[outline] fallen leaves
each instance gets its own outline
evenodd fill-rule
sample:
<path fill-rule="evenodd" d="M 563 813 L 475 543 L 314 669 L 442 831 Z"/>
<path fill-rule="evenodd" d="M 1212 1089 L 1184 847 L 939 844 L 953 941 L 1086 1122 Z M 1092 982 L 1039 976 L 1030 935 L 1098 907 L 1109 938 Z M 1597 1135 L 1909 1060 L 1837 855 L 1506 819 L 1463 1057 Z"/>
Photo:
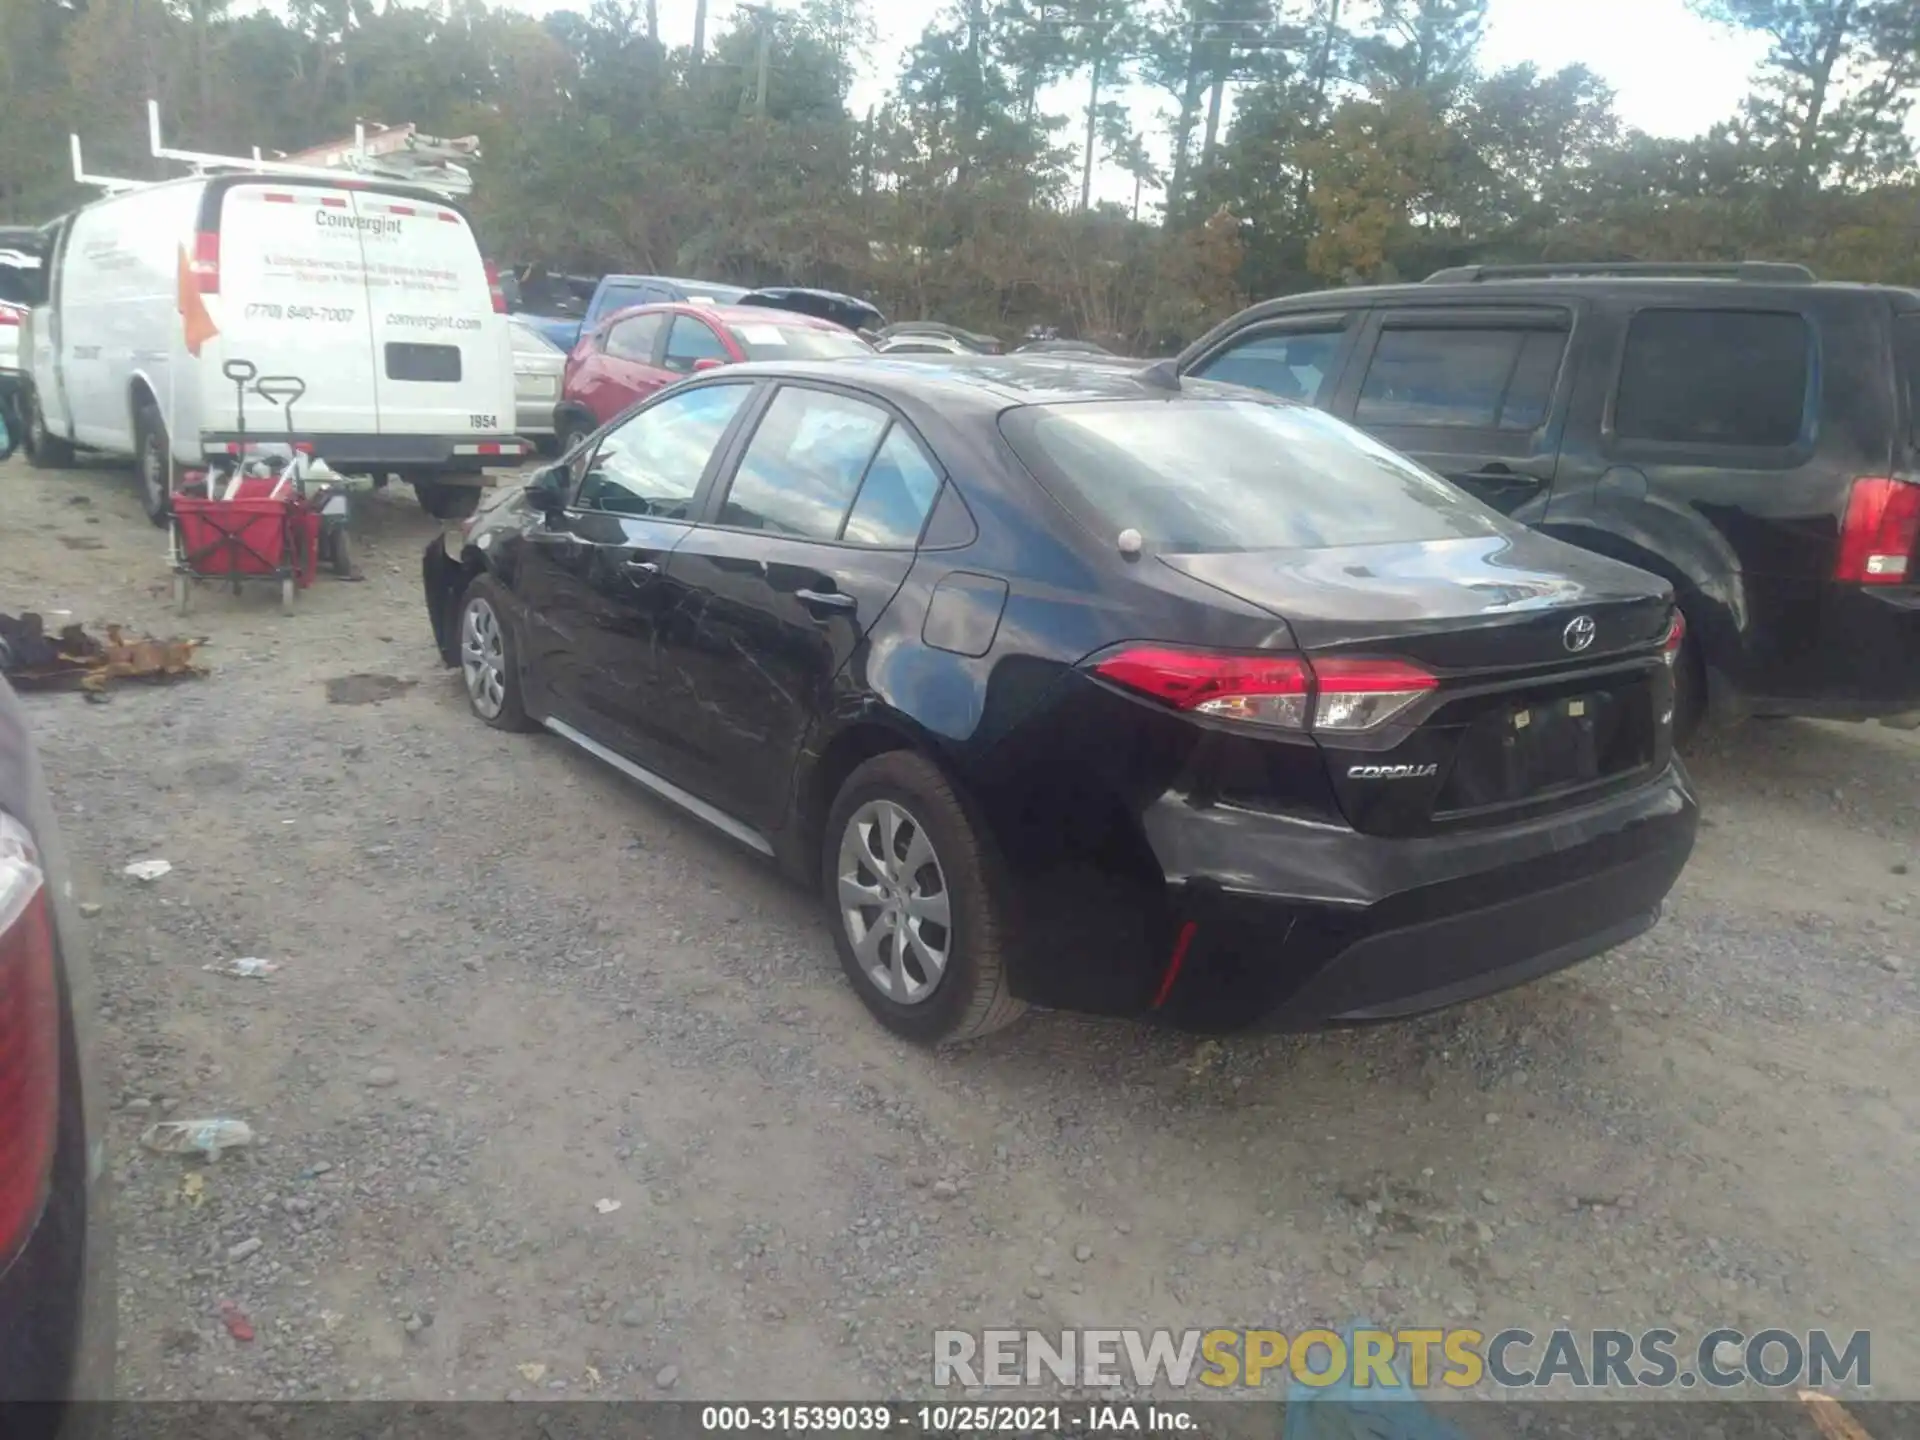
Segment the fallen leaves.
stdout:
<path fill-rule="evenodd" d="M 104 642 L 89 634 L 78 624 L 65 626 L 54 636 L 47 635 L 41 615 L 30 611 L 16 617 L 0 613 L 0 671 L 20 690 L 75 690 L 98 695 L 114 680 L 135 679 L 163 682 L 203 676 L 208 672 L 193 658 L 201 642 L 183 638 L 130 637 L 117 625 L 108 625 Z"/>

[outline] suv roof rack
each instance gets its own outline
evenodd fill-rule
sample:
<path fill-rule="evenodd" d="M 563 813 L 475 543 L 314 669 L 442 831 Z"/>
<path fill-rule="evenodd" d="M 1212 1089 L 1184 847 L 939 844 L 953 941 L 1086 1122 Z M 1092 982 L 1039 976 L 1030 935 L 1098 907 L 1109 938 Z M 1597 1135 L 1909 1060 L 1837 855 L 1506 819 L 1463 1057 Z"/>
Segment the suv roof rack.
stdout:
<path fill-rule="evenodd" d="M 1475 283 L 1492 280 L 1594 276 L 1720 278 L 1746 282 L 1798 284 L 1815 282 L 1818 276 L 1807 266 L 1790 262 L 1745 261 L 1737 262 L 1590 262 L 1468 265 L 1443 269 L 1428 276 L 1424 284 Z"/>

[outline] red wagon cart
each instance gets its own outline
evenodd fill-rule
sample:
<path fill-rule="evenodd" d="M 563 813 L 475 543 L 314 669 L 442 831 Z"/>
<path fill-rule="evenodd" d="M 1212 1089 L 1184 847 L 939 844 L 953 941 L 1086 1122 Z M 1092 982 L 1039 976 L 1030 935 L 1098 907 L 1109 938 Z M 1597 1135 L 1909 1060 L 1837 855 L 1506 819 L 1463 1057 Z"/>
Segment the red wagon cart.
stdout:
<path fill-rule="evenodd" d="M 237 595 L 246 582 L 278 583 L 283 612 L 291 614 L 296 591 L 311 586 L 322 549 L 328 549 L 339 572 L 350 573 L 351 561 L 345 530 L 345 492 L 329 487 L 310 497 L 307 492 L 305 454 L 293 437 L 292 407 L 306 387 L 297 377 L 264 377 L 255 382 L 256 369 L 245 360 L 232 360 L 222 367 L 240 396 L 239 427 L 242 439 L 232 447 L 232 467 L 186 472 L 173 495 L 172 559 L 174 603 L 179 614 L 187 611 L 195 581 L 228 583 Z M 251 449 L 245 439 L 244 398 L 250 384 L 254 393 L 287 410 L 288 443 Z"/>

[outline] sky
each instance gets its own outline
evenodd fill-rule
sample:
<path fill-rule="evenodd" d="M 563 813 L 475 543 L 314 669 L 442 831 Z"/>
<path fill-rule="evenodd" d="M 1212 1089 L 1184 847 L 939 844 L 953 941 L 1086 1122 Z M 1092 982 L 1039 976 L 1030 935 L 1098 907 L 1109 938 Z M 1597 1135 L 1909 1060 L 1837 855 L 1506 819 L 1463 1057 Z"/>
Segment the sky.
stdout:
<path fill-rule="evenodd" d="M 1584 62 L 1616 90 L 1616 110 L 1628 125 L 1662 136 L 1693 136 L 1732 114 L 1747 91 L 1749 78 L 1765 47 L 1753 37 L 1723 30 L 1691 14 L 1685 0 L 1491 0 L 1482 54 L 1485 66 L 1496 68 L 1531 61 L 1545 71 Z M 942 7 L 944 0 L 873 0 L 879 36 L 850 101 L 856 113 L 883 99 L 898 75 L 913 42 Z M 694 0 L 658 0 L 663 40 L 670 47 L 691 43 Z M 1165 128 L 1152 116 L 1170 97 L 1142 88 L 1125 96 L 1140 123 L 1158 131 Z M 1098 199 L 1131 200 L 1131 181 L 1113 172 L 1100 177 Z M 736 0 L 709 0 L 709 38 L 728 26 Z M 1068 112 L 1082 104 L 1076 87 L 1042 97 L 1053 112 Z M 584 5 L 584 0 L 506 0 L 534 12 Z M 797 8 L 797 0 L 768 0 L 777 9 Z"/>

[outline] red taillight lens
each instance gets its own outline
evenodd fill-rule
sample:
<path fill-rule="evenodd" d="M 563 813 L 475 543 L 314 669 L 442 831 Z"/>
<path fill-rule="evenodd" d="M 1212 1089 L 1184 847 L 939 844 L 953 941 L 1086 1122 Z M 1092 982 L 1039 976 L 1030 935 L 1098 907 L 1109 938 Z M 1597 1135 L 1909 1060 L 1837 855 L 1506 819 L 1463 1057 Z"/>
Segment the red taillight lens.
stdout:
<path fill-rule="evenodd" d="M 1663 641 L 1662 648 L 1663 659 L 1670 668 L 1676 665 L 1687 633 L 1684 617 L 1680 611 L 1675 609 L 1669 629 Z"/>
<path fill-rule="evenodd" d="M 22 827 L 0 814 L 0 1269 L 22 1248 L 44 1205 L 50 1180 L 58 1116 L 60 1040 L 52 929 L 43 876 L 33 847 Z"/>
<path fill-rule="evenodd" d="M 1306 726 L 1310 673 L 1303 658 L 1290 656 L 1222 655 L 1166 647 L 1134 647 L 1096 663 L 1094 670 L 1107 680 L 1185 710 L 1214 717 L 1301 729 Z"/>
<path fill-rule="evenodd" d="M 23 323 L 24 312 L 10 306 L 0 304 L 0 327 L 20 327 Z"/>
<path fill-rule="evenodd" d="M 503 315 L 509 313 L 505 292 L 500 282 L 497 266 L 488 261 L 485 265 L 485 273 L 494 312 Z"/>
<path fill-rule="evenodd" d="M 1190 712 L 1215 718 L 1292 729 L 1350 733 L 1375 728 L 1406 709 L 1439 683 L 1432 674 L 1413 665 L 1391 660 L 1329 659 L 1310 664 L 1303 656 L 1226 655 L 1164 647 L 1131 647 L 1097 662 L 1093 671 L 1109 681 Z"/>
<path fill-rule="evenodd" d="M 1911 577 L 1911 562 L 1920 534 L 1920 485 L 1885 477 L 1867 477 L 1854 480 L 1841 532 L 1835 578 L 1843 582 L 1873 585 L 1906 584 Z"/>
<path fill-rule="evenodd" d="M 214 295 L 220 293 L 220 245 L 218 231 L 203 231 L 196 233 L 194 255 L 190 269 L 199 293 L 203 295 Z"/>

